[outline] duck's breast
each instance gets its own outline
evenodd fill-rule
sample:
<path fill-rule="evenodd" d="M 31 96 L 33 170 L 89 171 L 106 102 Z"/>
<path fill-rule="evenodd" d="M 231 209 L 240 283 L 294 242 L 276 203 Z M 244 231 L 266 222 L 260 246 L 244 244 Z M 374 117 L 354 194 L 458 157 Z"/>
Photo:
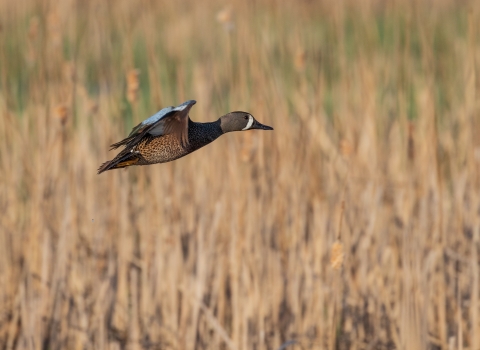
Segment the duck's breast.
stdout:
<path fill-rule="evenodd" d="M 179 158 L 189 153 L 187 149 L 183 147 L 179 139 L 175 135 L 170 134 L 164 135 L 148 140 L 146 140 L 140 143 L 135 150 L 141 154 L 145 161 L 151 164 L 156 163 L 162 163 L 171 161 Z"/>

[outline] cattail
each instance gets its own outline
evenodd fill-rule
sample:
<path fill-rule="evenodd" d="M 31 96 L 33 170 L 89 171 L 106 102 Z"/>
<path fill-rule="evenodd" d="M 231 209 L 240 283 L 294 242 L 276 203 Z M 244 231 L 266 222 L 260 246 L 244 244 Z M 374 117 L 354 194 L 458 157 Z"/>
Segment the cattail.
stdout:
<path fill-rule="evenodd" d="M 331 257 L 330 259 L 331 267 L 336 270 L 340 269 L 343 265 L 344 254 L 343 249 L 343 245 L 338 239 L 333 245 L 331 251 Z"/>
<path fill-rule="evenodd" d="M 62 125 L 65 125 L 67 121 L 68 117 L 68 108 L 64 105 L 63 104 L 56 107 L 55 106 L 54 113 L 55 117 L 60 121 Z"/>
<path fill-rule="evenodd" d="M 137 101 L 138 97 L 139 87 L 139 78 L 140 71 L 137 69 L 133 69 L 128 72 L 126 77 L 127 79 L 127 100 L 132 104 L 133 104 Z"/>
<path fill-rule="evenodd" d="M 30 19 L 28 32 L 28 36 L 31 41 L 35 41 L 38 35 L 39 27 L 39 21 L 38 17 L 34 17 Z"/>
<path fill-rule="evenodd" d="M 303 72 L 305 68 L 306 64 L 306 55 L 305 51 L 301 48 L 299 48 L 295 54 L 294 62 L 294 66 L 297 71 L 299 72 Z"/>
<path fill-rule="evenodd" d="M 234 26 L 233 19 L 232 11 L 231 7 L 225 7 L 225 8 L 218 12 L 216 17 L 218 22 L 220 22 L 224 27 L 227 31 L 233 30 Z"/>
<path fill-rule="evenodd" d="M 47 24 L 49 41 L 51 44 L 53 48 L 55 48 L 59 47 L 61 43 L 62 31 L 62 26 L 60 18 L 57 12 L 53 12 L 48 15 Z"/>
<path fill-rule="evenodd" d="M 343 156 L 346 157 L 350 156 L 353 150 L 353 146 L 352 145 L 348 140 L 344 139 L 343 138 L 340 142 L 340 151 Z"/>

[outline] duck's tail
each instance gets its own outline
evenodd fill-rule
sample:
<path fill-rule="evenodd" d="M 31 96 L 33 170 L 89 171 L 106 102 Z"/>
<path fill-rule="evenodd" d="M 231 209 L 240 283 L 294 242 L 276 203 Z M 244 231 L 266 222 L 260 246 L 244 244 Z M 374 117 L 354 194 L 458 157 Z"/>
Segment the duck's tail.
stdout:
<path fill-rule="evenodd" d="M 98 170 L 98 174 L 109 170 L 123 168 L 137 164 L 140 161 L 141 157 L 138 153 L 125 150 L 117 155 L 114 159 L 106 162 L 101 165 Z"/>

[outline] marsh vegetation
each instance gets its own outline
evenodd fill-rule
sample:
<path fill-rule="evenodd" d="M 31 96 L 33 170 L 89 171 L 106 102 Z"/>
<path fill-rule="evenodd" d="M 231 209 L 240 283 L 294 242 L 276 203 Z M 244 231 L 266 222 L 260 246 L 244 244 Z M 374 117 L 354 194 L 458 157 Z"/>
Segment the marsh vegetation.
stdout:
<path fill-rule="evenodd" d="M 230 1 L 62 1 L 0 1 L 0 348 L 15 349 L 277 349 L 282 345 L 294 349 L 479 349 L 480 151 L 480 3 L 476 1 Z M 107 146 L 127 135 L 132 127 L 161 108 L 188 100 L 198 100 L 190 115 L 195 121 L 211 121 L 231 110 L 246 110 L 276 131 L 231 133 L 189 156 L 170 163 L 95 174 L 100 163 L 113 157 Z"/>

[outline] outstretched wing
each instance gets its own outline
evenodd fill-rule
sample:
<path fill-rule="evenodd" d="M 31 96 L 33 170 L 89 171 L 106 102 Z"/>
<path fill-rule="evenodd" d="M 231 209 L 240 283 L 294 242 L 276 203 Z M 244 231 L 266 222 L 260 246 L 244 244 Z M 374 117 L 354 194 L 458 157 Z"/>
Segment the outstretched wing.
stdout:
<path fill-rule="evenodd" d="M 189 100 L 176 107 L 167 107 L 161 110 L 154 115 L 134 127 L 128 137 L 117 143 L 111 145 L 111 150 L 119 147 L 123 145 L 127 148 L 132 147 L 140 142 L 145 136 L 157 136 L 169 134 L 176 134 L 185 147 L 188 143 L 188 115 L 190 108 L 197 102 L 194 100 Z"/>

